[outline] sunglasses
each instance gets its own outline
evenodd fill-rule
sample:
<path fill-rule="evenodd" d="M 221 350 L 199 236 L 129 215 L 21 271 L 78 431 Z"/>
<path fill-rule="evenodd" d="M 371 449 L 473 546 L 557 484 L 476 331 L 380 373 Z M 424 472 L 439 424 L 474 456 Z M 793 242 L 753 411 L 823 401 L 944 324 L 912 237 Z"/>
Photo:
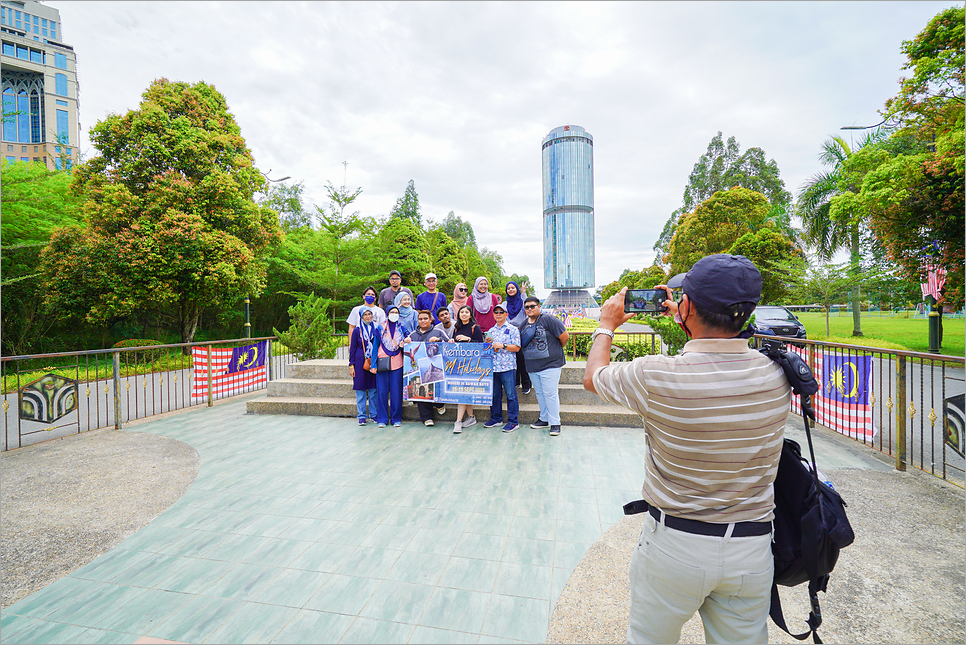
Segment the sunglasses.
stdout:
<path fill-rule="evenodd" d="M 531 305 L 525 305 L 524 308 L 525 310 L 529 310 L 533 309 L 538 308 L 539 305 L 533 304 L 529 304 Z"/>
<path fill-rule="evenodd" d="M 464 293 L 468 291 L 466 288 L 462 288 L 458 289 L 459 292 L 463 292 Z"/>

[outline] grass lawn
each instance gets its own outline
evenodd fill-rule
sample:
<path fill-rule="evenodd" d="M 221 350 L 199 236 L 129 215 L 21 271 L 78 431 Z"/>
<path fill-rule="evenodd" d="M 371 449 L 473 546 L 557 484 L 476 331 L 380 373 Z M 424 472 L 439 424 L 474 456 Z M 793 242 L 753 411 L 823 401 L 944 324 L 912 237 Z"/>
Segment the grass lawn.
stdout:
<path fill-rule="evenodd" d="M 870 338 L 888 342 L 912 351 L 927 352 L 929 343 L 928 330 L 928 320 L 921 318 L 908 318 L 867 316 L 863 314 L 861 321 L 863 338 L 855 338 L 851 336 L 853 328 L 851 312 L 847 315 L 832 315 L 829 320 L 830 334 L 834 342 L 847 342 L 862 346 L 864 338 Z M 963 356 L 966 351 L 966 321 L 962 319 L 943 318 L 943 342 L 940 353 L 955 356 Z M 824 313 L 801 313 L 797 316 L 805 326 L 809 340 L 826 340 Z"/>

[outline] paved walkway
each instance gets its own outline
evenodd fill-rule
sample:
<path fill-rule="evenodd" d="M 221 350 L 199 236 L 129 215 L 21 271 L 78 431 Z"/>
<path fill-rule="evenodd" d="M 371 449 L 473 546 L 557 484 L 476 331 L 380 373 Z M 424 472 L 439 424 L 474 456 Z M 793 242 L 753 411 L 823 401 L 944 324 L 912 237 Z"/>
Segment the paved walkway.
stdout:
<path fill-rule="evenodd" d="M 559 438 L 526 428 L 510 434 L 475 426 L 455 436 L 444 426 L 429 428 L 409 422 L 400 429 L 359 428 L 353 419 L 245 415 L 243 402 L 232 402 L 142 424 L 125 431 L 178 439 L 199 452 L 200 474 L 180 499 L 141 530 L 86 565 L 2 611 L 2 642 L 136 642 L 148 638 L 187 642 L 400 643 L 545 642 L 556 606 L 575 569 L 594 565 L 585 555 L 601 535 L 621 520 L 621 504 L 639 497 L 644 449 L 638 429 L 566 428 Z M 890 469 L 850 443 L 819 441 L 820 464 L 829 469 L 857 469 L 885 475 Z M 879 603 L 891 593 L 878 586 L 867 602 Z M 913 541 L 906 556 L 913 568 L 921 543 Z M 901 509 L 890 509 L 889 522 L 908 519 Z M 949 567 L 962 578 L 962 557 Z M 962 535 L 962 511 L 954 522 Z"/>

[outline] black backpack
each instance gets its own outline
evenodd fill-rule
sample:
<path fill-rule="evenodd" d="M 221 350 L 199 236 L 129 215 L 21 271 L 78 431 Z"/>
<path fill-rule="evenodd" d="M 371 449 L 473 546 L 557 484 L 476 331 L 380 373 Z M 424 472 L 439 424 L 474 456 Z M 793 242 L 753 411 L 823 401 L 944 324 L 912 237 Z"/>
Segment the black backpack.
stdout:
<path fill-rule="evenodd" d="M 815 416 L 808 397 L 817 391 L 818 386 L 808 366 L 797 354 L 787 352 L 777 343 L 766 341 L 760 351 L 774 360 L 782 367 L 795 394 L 799 394 L 811 459 L 811 465 L 803 458 L 798 442 L 785 438 L 774 486 L 775 510 L 773 550 L 775 571 L 769 615 L 777 626 L 800 641 L 812 635 L 814 643 L 822 643 L 816 631 L 823 621 L 817 593 L 826 591 L 829 576 L 837 561 L 840 550 L 853 542 L 854 534 L 845 512 L 846 503 L 830 485 L 820 480 L 816 464 L 809 422 Z M 811 608 L 807 622 L 809 630 L 801 634 L 792 634 L 786 626 L 778 593 L 778 586 L 796 586 L 807 581 Z"/>

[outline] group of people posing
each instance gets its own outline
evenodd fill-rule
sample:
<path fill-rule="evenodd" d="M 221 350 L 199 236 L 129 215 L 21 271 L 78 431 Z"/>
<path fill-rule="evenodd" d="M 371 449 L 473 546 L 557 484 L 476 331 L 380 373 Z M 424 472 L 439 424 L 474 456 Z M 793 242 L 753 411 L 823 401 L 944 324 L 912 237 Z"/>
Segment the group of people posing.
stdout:
<path fill-rule="evenodd" d="M 519 404 L 516 390 L 519 386 L 525 395 L 535 389 L 541 416 L 530 428 L 549 429 L 552 436 L 560 435 L 560 412 L 558 386 L 569 335 L 561 321 L 553 316 L 541 313 L 539 299 L 526 294 L 526 284 L 506 283 L 506 299 L 490 291 L 487 277 L 477 277 L 471 292 L 464 283 L 456 285 L 451 303 L 437 288 L 437 276 L 430 272 L 424 279 L 426 291 L 415 297 L 410 289 L 402 285 L 402 275 L 394 269 L 389 275 L 390 286 L 377 293 L 370 285 L 363 293 L 363 303 L 353 308 L 347 320 L 350 335 L 349 368 L 356 397 L 359 426 L 373 420 L 381 429 L 388 425 L 401 426 L 403 377 L 403 347 L 412 342 L 490 343 L 493 350 L 493 396 L 487 428 L 502 425 L 504 433 L 518 429 Z M 472 405 L 459 403 L 453 433 L 478 423 Z M 426 426 L 434 426 L 433 413 L 445 414 L 445 404 L 417 402 L 420 419 Z M 506 415 L 502 409 L 506 398 Z"/>

